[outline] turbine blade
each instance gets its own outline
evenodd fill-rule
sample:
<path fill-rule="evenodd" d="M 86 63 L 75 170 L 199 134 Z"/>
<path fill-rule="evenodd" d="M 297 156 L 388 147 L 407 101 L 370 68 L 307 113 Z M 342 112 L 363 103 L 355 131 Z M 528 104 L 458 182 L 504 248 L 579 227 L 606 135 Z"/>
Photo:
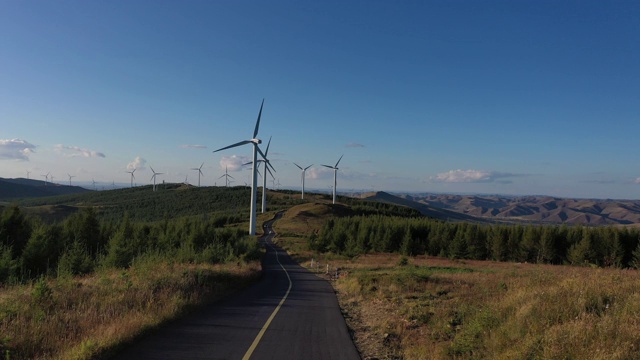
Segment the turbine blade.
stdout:
<path fill-rule="evenodd" d="M 277 172 L 273 166 L 271 165 L 270 161 L 267 160 L 266 162 L 268 166 L 269 167 L 275 172 Z"/>
<path fill-rule="evenodd" d="M 269 168 L 268 166 L 267 168 L 266 168 L 268 172 L 275 181 L 275 178 L 273 174 Z"/>
<path fill-rule="evenodd" d="M 204 161 L 198 169 L 200 170 L 203 166 L 204 164 Z"/>
<path fill-rule="evenodd" d="M 235 180 L 235 178 L 234 177 L 230 175 L 225 175 L 228 176 L 230 178 Z"/>
<path fill-rule="evenodd" d="M 341 156 L 335 166 L 335 168 L 337 168 L 339 163 L 341 160 L 344 154 L 342 155 Z"/>
<path fill-rule="evenodd" d="M 225 174 L 221 176 L 218 178 L 218 179 L 222 178 L 228 175 Z"/>
<path fill-rule="evenodd" d="M 219 151 L 235 147 L 243 145 L 250 143 L 252 142 L 248 140 L 244 140 L 246 141 L 243 141 L 227 146 L 214 151 L 213 151 L 214 153 Z"/>
<path fill-rule="evenodd" d="M 311 165 L 307 166 L 309 167 L 304 168 L 304 172 L 305 171 L 311 167 L 312 166 L 313 166 L 313 164 Z"/>
<path fill-rule="evenodd" d="M 268 142 L 268 144 L 264 153 L 265 155 L 266 158 L 266 154 L 267 156 L 269 150 L 270 144 L 272 138 L 271 136 Z"/>
<path fill-rule="evenodd" d="M 264 99 L 263 98 L 262 102 L 257 120 L 255 128 L 253 135 L 253 138 L 256 138 L 259 130 L 259 127 L 261 116 L 262 111 L 264 103 Z"/>
<path fill-rule="evenodd" d="M 335 169 L 333 166 L 323 165 L 322 166 L 332 169 Z"/>
<path fill-rule="evenodd" d="M 266 160 L 266 156 L 260 149 L 257 145 L 255 145 L 258 152 L 262 157 L 262 158 Z"/>
<path fill-rule="evenodd" d="M 154 174 L 155 174 L 155 173 L 154 169 L 150 166 L 150 168 Z"/>
<path fill-rule="evenodd" d="M 301 170 L 303 170 L 303 168 L 297 164 L 295 163 L 293 164 L 296 166 Z"/>

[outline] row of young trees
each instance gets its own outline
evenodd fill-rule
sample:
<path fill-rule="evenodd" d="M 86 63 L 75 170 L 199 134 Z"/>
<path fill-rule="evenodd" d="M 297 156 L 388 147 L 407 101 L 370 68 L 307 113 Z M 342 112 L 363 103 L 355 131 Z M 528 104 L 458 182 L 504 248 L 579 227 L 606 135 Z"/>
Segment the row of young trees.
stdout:
<path fill-rule="evenodd" d="M 93 208 L 86 208 L 70 216 L 61 223 L 47 224 L 37 219 L 27 217 L 17 206 L 5 208 L 0 217 L 0 283 L 25 281 L 42 275 L 63 273 L 76 274 L 90 273 L 99 267 L 128 267 L 140 256 L 150 254 L 173 261 L 194 262 L 221 262 L 233 259 L 258 259 L 261 253 L 257 242 L 246 236 L 244 229 L 223 226 L 237 219 L 235 215 L 223 215 L 191 218 L 167 219 L 153 223 L 134 222 L 126 215 L 118 222 L 100 221 Z"/>
<path fill-rule="evenodd" d="M 435 256 L 465 259 L 584 265 L 595 265 L 605 267 L 640 267 L 640 230 L 634 228 L 618 227 L 605 227 L 512 225 L 496 224 L 451 223 L 425 218 L 413 218 L 382 216 L 355 216 L 328 220 L 319 233 L 312 233 L 309 238 L 309 245 L 312 250 L 355 256 L 372 252 L 398 252 L 408 256 L 424 254 Z"/>

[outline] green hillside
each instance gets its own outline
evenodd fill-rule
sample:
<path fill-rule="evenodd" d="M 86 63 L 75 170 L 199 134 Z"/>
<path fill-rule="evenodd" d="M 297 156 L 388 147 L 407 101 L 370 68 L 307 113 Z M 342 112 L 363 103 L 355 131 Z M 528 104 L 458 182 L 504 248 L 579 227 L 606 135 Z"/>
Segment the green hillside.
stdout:
<path fill-rule="evenodd" d="M 147 186 L 58 196 L 27 199 L 14 202 L 29 213 L 39 215 L 46 220 L 57 220 L 65 214 L 72 213 L 81 208 L 92 207 L 96 212 L 97 216 L 105 220 L 120 220 L 125 212 L 134 221 L 153 221 L 168 217 L 172 218 L 185 216 L 204 215 L 222 212 L 242 215 L 248 212 L 248 199 L 250 195 L 249 189 L 245 187 L 193 187 L 180 184 L 167 184 L 166 187 L 160 185 L 157 192 L 153 192 L 151 186 Z"/>

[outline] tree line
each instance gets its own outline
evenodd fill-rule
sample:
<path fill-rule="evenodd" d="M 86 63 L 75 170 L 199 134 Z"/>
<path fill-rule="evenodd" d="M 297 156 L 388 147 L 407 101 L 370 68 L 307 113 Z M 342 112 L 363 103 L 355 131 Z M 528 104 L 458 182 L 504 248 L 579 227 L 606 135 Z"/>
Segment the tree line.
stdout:
<path fill-rule="evenodd" d="M 375 216 L 358 216 L 328 219 L 320 231 L 309 235 L 309 247 L 313 250 L 321 252 L 331 252 L 353 257 L 371 252 L 385 252 L 400 253 L 409 256 L 422 254 L 460 259 L 469 259 L 557 264 L 591 265 L 606 267 L 627 267 L 640 268 L 640 229 L 624 227 L 594 227 L 555 225 L 522 225 L 454 223 L 425 218 L 373 215 Z"/>
<path fill-rule="evenodd" d="M 220 214 L 194 217 L 170 218 L 165 214 L 163 220 L 152 222 L 134 221 L 126 214 L 117 221 L 107 221 L 99 218 L 93 208 L 84 208 L 58 223 L 48 224 L 36 218 L 26 216 L 18 206 L 11 206 L 4 209 L 0 217 L 0 284 L 26 281 L 43 275 L 84 274 L 92 272 L 99 267 L 127 268 L 140 256 L 153 256 L 170 261 L 189 262 L 221 262 L 238 259 L 250 260 L 259 258 L 261 253 L 258 243 L 246 235 L 246 230 L 227 225 L 239 222 L 238 215 Z"/>

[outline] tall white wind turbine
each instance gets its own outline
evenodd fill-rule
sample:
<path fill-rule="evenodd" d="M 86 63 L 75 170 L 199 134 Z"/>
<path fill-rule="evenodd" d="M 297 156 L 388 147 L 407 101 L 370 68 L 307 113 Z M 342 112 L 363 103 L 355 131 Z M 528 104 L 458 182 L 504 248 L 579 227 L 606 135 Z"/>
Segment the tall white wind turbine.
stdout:
<path fill-rule="evenodd" d="M 255 235 L 256 227 L 256 202 L 257 182 L 256 171 L 258 166 L 254 166 L 257 162 L 257 157 L 258 151 L 264 159 L 264 156 L 258 146 L 262 141 L 257 138 L 264 101 L 263 99 L 253 134 L 253 138 L 249 140 L 245 140 L 219 149 L 214 151 L 214 153 L 223 150 L 247 144 L 253 144 L 252 160 L 254 164 L 252 172 L 252 179 L 250 210 L 250 214 L 249 235 Z"/>
<path fill-rule="evenodd" d="M 304 198 L 305 180 L 306 170 L 310 168 L 313 164 L 308 166 L 304 168 L 295 163 L 293 164 L 298 167 L 301 171 L 301 189 L 302 187 L 301 195 L 301 199 L 305 199 Z"/>
<path fill-rule="evenodd" d="M 29 179 L 29 174 L 32 172 L 28 171 L 27 171 L 27 179 Z"/>
<path fill-rule="evenodd" d="M 133 186 L 133 181 L 135 178 L 134 174 L 137 169 L 135 167 L 132 171 L 128 171 L 126 172 L 131 174 L 131 189 Z"/>
<path fill-rule="evenodd" d="M 335 166 L 321 165 L 334 170 L 334 175 L 333 194 L 333 204 L 335 204 L 336 200 L 336 193 L 337 177 L 338 165 L 341 160 L 343 156 L 343 154 L 336 163 Z"/>
<path fill-rule="evenodd" d="M 200 176 L 204 174 L 202 172 L 201 170 L 204 164 L 204 161 L 199 168 L 191 168 L 191 170 L 195 170 L 198 171 L 198 187 L 200 187 Z"/>
<path fill-rule="evenodd" d="M 73 186 L 71 184 L 71 180 L 73 177 L 77 177 L 75 176 L 71 176 L 73 175 L 68 174 L 69 180 L 69 186 Z"/>
<path fill-rule="evenodd" d="M 153 191 L 156 191 L 156 179 L 157 175 L 161 175 L 165 173 L 161 173 L 155 172 L 153 168 L 151 167 L 150 167 L 153 174 L 151 178 L 152 181 L 153 179 Z"/>

